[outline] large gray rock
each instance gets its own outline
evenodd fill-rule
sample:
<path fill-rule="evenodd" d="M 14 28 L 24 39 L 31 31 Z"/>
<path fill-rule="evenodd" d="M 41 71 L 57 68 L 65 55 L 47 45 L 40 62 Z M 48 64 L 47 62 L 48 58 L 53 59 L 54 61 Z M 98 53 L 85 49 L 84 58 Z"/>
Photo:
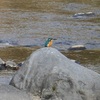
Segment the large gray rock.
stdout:
<path fill-rule="evenodd" d="M 41 99 L 44 100 L 100 100 L 100 74 L 98 74 L 95 72 L 84 67 L 73 62 L 63 55 L 57 50 L 49 47 L 50 48 L 43 48 L 36 51 L 31 54 L 30 56 L 24 63 L 20 69 L 14 76 L 11 81 L 10 84 L 20 89 L 25 90 L 32 93 L 33 95 L 37 95 L 41 96 Z"/>
<path fill-rule="evenodd" d="M 12 86 L 8 85 L 0 84 L 0 100 L 34 100 L 36 99 L 32 99 L 32 98 L 31 94 L 29 94 L 23 91 L 21 91 L 17 89 Z"/>

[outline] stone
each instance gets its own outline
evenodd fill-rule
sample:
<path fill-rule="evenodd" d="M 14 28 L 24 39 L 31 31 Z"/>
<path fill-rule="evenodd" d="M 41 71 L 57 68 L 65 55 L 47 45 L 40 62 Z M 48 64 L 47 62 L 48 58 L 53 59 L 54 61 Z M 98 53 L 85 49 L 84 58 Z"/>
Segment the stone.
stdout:
<path fill-rule="evenodd" d="M 23 65 L 24 61 L 17 64 L 20 68 L 22 65 Z"/>
<path fill-rule="evenodd" d="M 25 91 L 22 91 L 10 85 L 9 84 L 10 81 L 12 77 L 12 75 L 0 75 L 0 100 L 39 100 L 41 99 L 37 96 L 33 96 L 32 94 Z"/>
<path fill-rule="evenodd" d="M 100 74 L 97 73 L 78 64 L 74 62 L 73 62 L 62 54 L 57 50 L 53 48 L 49 47 L 44 47 L 46 48 L 42 48 L 32 53 L 27 59 L 22 66 L 16 73 L 13 77 L 10 83 L 10 85 L 15 86 L 15 87 L 25 91 L 27 91 L 33 94 L 41 97 L 41 100 L 100 100 Z"/>
<path fill-rule="evenodd" d="M 69 48 L 67 49 L 70 50 L 85 50 L 87 48 L 83 45 L 75 45 Z"/>
<path fill-rule="evenodd" d="M 76 63 L 80 64 L 80 62 L 76 60 L 72 59 L 70 59 L 71 61 Z"/>
<path fill-rule="evenodd" d="M 5 68 L 5 63 L 0 57 L 0 70 L 4 70 Z"/>
<path fill-rule="evenodd" d="M 4 84 L 9 85 L 10 82 L 12 78 L 12 75 L 9 75 L 9 73 L 2 71 L 0 74 L 0 84 Z"/>
<path fill-rule="evenodd" d="M 5 64 L 5 63 L 0 57 L 0 64 Z"/>
<path fill-rule="evenodd" d="M 6 68 L 11 70 L 15 70 L 19 69 L 19 68 L 15 62 L 11 61 L 7 61 L 6 64 Z"/>
<path fill-rule="evenodd" d="M 22 91 L 12 86 L 8 85 L 0 84 L 0 100 L 34 100 L 36 99 L 32 99 L 32 98 L 31 94 L 29 94 L 24 91 Z"/>
<path fill-rule="evenodd" d="M 10 47 L 14 46 L 10 44 L 5 42 L 6 43 L 0 43 L 0 47 Z"/>
<path fill-rule="evenodd" d="M 77 13 L 72 16 L 75 18 L 82 18 L 87 17 L 85 18 L 90 17 L 96 16 L 95 15 L 95 13 L 91 12 L 88 12 L 84 13 Z"/>

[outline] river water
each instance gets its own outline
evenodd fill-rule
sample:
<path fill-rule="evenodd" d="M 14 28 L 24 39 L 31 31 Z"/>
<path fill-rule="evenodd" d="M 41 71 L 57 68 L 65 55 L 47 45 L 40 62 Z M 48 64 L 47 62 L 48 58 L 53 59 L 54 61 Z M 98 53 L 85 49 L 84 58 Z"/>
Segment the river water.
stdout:
<path fill-rule="evenodd" d="M 0 42 L 8 42 L 11 44 L 17 45 L 21 45 L 38 46 L 43 47 L 44 45 L 45 40 L 49 37 L 55 38 L 58 39 L 54 41 L 53 47 L 57 48 L 58 49 L 65 50 L 69 48 L 70 46 L 75 45 L 81 44 L 85 45 L 87 49 L 100 49 L 100 0 L 0 0 Z M 92 12 L 96 14 L 93 16 L 83 16 L 76 18 L 72 16 L 76 13 L 85 13 L 88 12 Z"/>

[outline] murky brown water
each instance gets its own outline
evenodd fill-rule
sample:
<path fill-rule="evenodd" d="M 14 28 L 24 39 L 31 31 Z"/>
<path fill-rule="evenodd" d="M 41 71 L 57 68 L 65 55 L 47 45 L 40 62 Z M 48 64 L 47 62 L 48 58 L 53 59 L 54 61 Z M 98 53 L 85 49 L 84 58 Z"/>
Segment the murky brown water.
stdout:
<path fill-rule="evenodd" d="M 82 44 L 86 46 L 88 50 L 89 49 L 100 49 L 100 0 L 0 0 L 0 42 L 8 42 L 12 44 L 20 45 L 24 45 L 39 46 L 43 47 L 44 45 L 45 40 L 49 37 L 53 37 L 57 39 L 58 40 L 54 41 L 53 47 L 57 48 L 58 49 L 65 50 L 69 48 L 70 46 L 78 44 Z M 79 13 L 81 12 L 91 12 L 95 13 L 95 16 L 91 17 L 81 18 L 75 19 L 77 18 L 73 18 L 73 16 L 75 13 Z"/>

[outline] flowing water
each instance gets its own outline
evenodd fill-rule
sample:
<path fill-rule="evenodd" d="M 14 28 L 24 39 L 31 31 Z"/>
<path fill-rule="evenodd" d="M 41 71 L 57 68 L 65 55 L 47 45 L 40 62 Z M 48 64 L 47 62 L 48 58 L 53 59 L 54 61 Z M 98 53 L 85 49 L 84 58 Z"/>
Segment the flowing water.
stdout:
<path fill-rule="evenodd" d="M 0 41 L 1 43 L 5 42 L 9 42 L 10 44 L 17 45 L 22 45 L 27 46 L 25 45 L 34 46 L 38 46 L 43 47 L 45 41 L 48 37 L 52 37 L 58 39 L 54 41 L 53 47 L 57 48 L 58 49 L 65 50 L 69 48 L 70 46 L 74 45 L 81 44 L 85 45 L 87 49 L 100 49 L 100 0 L 0 0 Z M 75 18 L 72 16 L 76 13 L 85 13 L 87 12 L 92 12 L 96 15 L 92 16 L 82 16 L 78 18 Z"/>

